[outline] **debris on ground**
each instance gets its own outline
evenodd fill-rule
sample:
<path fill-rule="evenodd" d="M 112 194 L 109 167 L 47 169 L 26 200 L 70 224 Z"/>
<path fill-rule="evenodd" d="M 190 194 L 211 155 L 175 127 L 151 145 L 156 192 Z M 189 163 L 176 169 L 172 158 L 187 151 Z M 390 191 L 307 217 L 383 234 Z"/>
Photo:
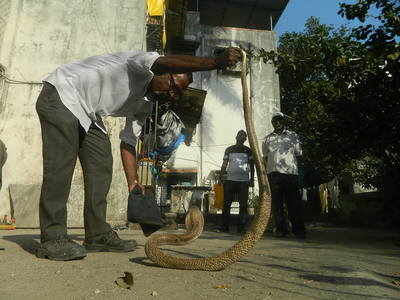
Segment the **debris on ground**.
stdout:
<path fill-rule="evenodd" d="M 216 289 L 227 289 L 231 287 L 228 285 L 220 284 L 222 285 L 217 285 L 213 287 Z"/>
<path fill-rule="evenodd" d="M 132 273 L 128 272 L 124 272 L 124 276 L 123 277 L 119 277 L 115 282 L 118 286 L 127 289 L 131 289 L 131 288 L 133 285 L 133 277 Z"/>

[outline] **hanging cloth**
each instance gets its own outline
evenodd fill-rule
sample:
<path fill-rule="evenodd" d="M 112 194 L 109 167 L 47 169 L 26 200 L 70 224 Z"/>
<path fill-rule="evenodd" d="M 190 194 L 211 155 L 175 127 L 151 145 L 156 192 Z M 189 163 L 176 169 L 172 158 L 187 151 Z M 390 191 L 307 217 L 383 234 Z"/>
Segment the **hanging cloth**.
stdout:
<path fill-rule="evenodd" d="M 223 209 L 224 201 L 224 196 L 223 185 L 221 184 L 214 184 L 213 188 L 215 196 L 214 201 L 214 208 L 219 209 Z"/>
<path fill-rule="evenodd" d="M 147 0 L 147 7 L 148 15 L 153 16 L 162 16 L 164 15 L 165 5 L 165 1 L 163 0 Z"/>

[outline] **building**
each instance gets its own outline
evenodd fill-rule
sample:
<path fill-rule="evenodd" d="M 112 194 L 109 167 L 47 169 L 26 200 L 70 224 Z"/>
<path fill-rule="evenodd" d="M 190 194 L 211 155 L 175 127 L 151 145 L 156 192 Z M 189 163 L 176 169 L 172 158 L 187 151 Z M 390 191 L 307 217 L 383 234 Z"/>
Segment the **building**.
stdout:
<path fill-rule="evenodd" d="M 166 11 L 168 41 L 167 46 L 168 51 L 172 53 L 195 54 L 201 56 L 209 56 L 214 55 L 216 49 L 231 46 L 238 46 L 245 49 L 255 51 L 260 48 L 267 50 L 275 50 L 277 43 L 277 38 L 273 29 L 289 0 L 266 1 L 248 0 L 220 1 L 204 0 L 200 1 L 191 0 L 186 2 L 186 6 L 182 3 Z M 198 186 L 206 183 L 212 170 L 220 169 L 225 148 L 234 143 L 237 131 L 245 128 L 242 105 L 241 86 L 239 74 L 234 72 L 221 72 L 214 71 L 195 74 L 194 87 L 207 91 L 203 114 L 194 141 L 190 147 L 181 146 L 168 164 L 169 168 L 186 177 L 185 170 L 196 176 Z M 254 110 L 254 119 L 257 133 L 260 144 L 266 133 L 272 131 L 270 120 L 273 113 L 280 110 L 279 89 L 279 80 L 273 66 L 254 59 L 250 65 L 249 76 L 249 83 Z M 197 174 L 193 174 L 193 169 L 197 170 Z M 174 24 L 169 30 L 169 24 Z M 182 24 L 179 29 L 176 24 Z M 168 18 L 174 19 L 168 22 Z"/>
<path fill-rule="evenodd" d="M 38 203 L 42 175 L 41 136 L 40 126 L 35 109 L 35 103 L 41 88 L 41 80 L 59 65 L 94 55 L 131 49 L 145 49 L 145 1 L 135 0 L 99 0 L 95 1 L 77 0 L 66 1 L 60 0 L 46 1 L 0 0 L 0 63 L 4 73 L 10 80 L 0 77 L 0 138 L 5 143 L 8 150 L 8 159 L 3 169 L 3 187 L 0 194 L 0 215 L 10 214 L 10 202 L 19 226 L 38 226 Z M 110 220 L 122 220 L 126 211 L 127 189 L 120 159 L 118 133 L 124 122 L 116 118 L 110 118 L 105 121 L 109 130 L 114 153 L 114 175 L 109 197 L 108 216 Z M 82 173 L 78 162 L 72 185 L 69 203 L 69 225 L 78 226 L 82 225 L 83 193 L 83 185 Z"/>

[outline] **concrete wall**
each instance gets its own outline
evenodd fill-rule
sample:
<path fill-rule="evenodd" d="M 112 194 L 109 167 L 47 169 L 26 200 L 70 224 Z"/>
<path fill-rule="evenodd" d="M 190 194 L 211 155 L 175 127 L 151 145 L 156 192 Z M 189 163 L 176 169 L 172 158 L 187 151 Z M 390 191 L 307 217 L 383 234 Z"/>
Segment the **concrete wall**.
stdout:
<path fill-rule="evenodd" d="M 38 82 L 60 64 L 98 54 L 135 49 L 144 49 L 145 25 L 145 0 L 0 0 L 0 64 L 4 66 L 8 77 L 22 81 L 31 81 Z M 40 127 L 35 108 L 35 103 L 42 86 L 35 84 L 7 84 L 0 93 L 0 137 L 8 149 L 8 159 L 3 169 L 3 187 L 0 193 L 0 215 L 9 214 L 10 186 L 13 200 L 20 209 L 15 211 L 17 219 L 17 225 L 24 226 L 22 216 L 18 220 L 18 214 L 26 206 L 34 211 L 37 204 L 42 175 L 41 140 Z M 119 155 L 119 147 L 118 134 L 123 122 L 116 118 L 104 120 L 109 129 L 114 155 L 114 175 L 110 193 L 108 218 L 119 222 L 125 218 L 127 189 Z M 69 206 L 69 225 L 82 225 L 82 173 L 79 165 L 75 171 Z M 37 224 L 36 210 L 32 216 Z"/>
<path fill-rule="evenodd" d="M 224 152 L 228 146 L 234 144 L 237 131 L 245 128 L 242 105 L 242 93 L 240 77 L 225 75 L 221 72 L 214 71 L 195 74 L 194 82 L 196 86 L 208 92 L 203 112 L 202 121 L 195 139 L 195 143 L 190 148 L 183 146 L 176 152 L 175 168 L 190 165 L 197 166 L 203 178 L 206 178 L 211 170 L 220 169 Z M 240 46 L 246 49 L 252 49 L 263 48 L 267 50 L 276 49 L 276 34 L 271 31 L 266 31 L 215 27 L 199 25 L 198 12 L 188 13 L 186 27 L 186 39 L 192 39 L 201 42 L 197 54 L 201 56 L 213 56 L 214 47 Z M 254 119 L 256 130 L 260 143 L 267 133 L 273 131 L 270 121 L 273 113 L 279 110 L 280 105 L 279 94 L 279 84 L 278 77 L 271 64 L 265 64 L 261 61 L 252 61 L 251 66 L 251 72 L 248 76 L 249 84 L 252 88 L 253 94 Z M 191 163 L 189 158 L 196 161 Z"/>

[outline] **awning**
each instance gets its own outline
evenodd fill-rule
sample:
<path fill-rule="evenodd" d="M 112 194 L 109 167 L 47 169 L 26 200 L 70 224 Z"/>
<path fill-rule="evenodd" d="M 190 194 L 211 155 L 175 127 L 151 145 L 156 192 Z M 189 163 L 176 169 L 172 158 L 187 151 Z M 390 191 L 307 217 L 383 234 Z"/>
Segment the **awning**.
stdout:
<path fill-rule="evenodd" d="M 217 0 L 189 0 L 189 5 L 188 9 L 194 11 L 200 11 L 200 23 L 206 25 L 226 27 L 232 27 L 254 29 L 265 30 L 269 30 L 273 29 L 290 0 Z"/>

